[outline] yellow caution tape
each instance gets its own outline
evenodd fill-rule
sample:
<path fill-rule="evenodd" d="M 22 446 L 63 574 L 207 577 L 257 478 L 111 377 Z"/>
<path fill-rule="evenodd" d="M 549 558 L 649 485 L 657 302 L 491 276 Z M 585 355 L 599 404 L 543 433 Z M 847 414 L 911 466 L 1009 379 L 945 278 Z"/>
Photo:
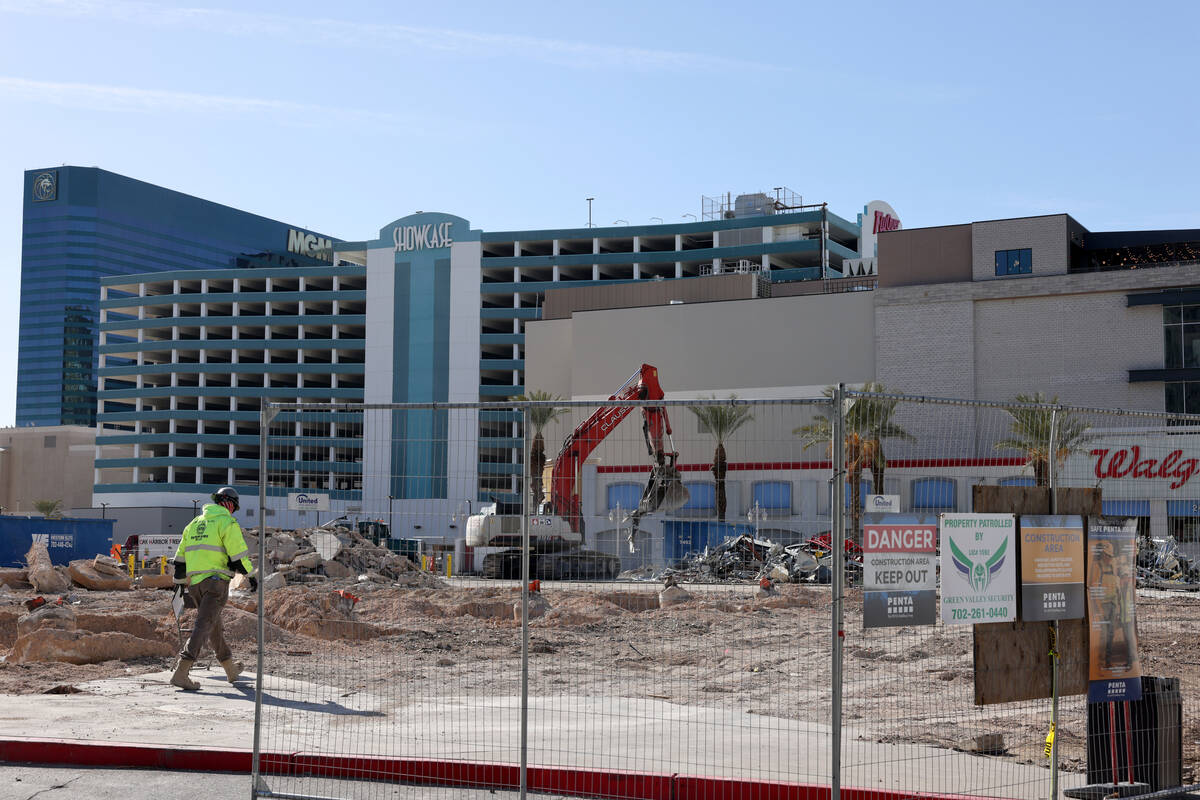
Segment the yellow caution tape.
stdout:
<path fill-rule="evenodd" d="M 1045 740 L 1044 753 L 1045 758 L 1050 758 L 1052 753 L 1053 744 L 1055 736 L 1055 727 L 1054 723 L 1051 723 Z"/>

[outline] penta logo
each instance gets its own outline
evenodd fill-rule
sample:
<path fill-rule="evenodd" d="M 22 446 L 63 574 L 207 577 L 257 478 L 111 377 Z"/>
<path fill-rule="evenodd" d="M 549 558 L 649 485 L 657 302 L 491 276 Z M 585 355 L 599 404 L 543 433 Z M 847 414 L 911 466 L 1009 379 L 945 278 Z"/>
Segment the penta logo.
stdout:
<path fill-rule="evenodd" d="M 36 545 L 39 544 L 49 547 L 49 534 L 36 534 L 32 534 L 32 543 Z"/>
<path fill-rule="evenodd" d="M 332 261 L 332 244 L 330 239 L 318 237 L 313 234 L 291 229 L 288 234 L 288 241 L 287 248 L 288 252 L 328 261 Z"/>

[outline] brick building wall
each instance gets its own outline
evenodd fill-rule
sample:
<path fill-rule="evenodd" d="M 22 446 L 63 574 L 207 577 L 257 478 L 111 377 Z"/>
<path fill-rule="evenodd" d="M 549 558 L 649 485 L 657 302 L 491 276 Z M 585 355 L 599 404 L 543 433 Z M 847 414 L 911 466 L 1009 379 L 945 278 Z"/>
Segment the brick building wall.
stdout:
<path fill-rule="evenodd" d="M 1000 279 L 995 273 L 995 252 L 1001 250 L 1032 248 L 1033 276 L 1041 276 L 1066 274 L 1068 269 L 1068 216 L 1063 214 L 1048 216 L 972 223 L 972 273 L 974 281 L 988 281 Z"/>

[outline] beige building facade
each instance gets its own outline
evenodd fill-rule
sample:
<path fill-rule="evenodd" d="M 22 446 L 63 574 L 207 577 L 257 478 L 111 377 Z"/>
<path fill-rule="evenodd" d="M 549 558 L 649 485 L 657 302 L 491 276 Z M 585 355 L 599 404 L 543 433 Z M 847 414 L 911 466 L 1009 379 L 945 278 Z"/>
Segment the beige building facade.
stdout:
<path fill-rule="evenodd" d="M 5 513 L 36 514 L 34 504 L 41 500 L 59 501 L 63 514 L 70 514 L 73 509 L 91 509 L 93 505 L 93 466 L 96 453 L 94 428 L 82 426 L 40 426 L 36 427 L 14 427 L 0 429 L 0 503 Z M 130 448 L 114 446 L 113 452 L 127 453 Z"/>

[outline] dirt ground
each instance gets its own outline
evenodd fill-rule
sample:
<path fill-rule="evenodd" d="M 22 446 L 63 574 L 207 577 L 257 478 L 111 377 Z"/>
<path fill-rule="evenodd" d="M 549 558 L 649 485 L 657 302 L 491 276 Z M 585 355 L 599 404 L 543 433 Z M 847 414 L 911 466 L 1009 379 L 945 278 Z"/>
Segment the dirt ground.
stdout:
<path fill-rule="evenodd" d="M 538 616 L 530 623 L 530 693 L 655 699 L 828 724 L 830 720 L 830 587 L 787 584 L 774 597 L 756 598 L 756 587 L 684 587 L 693 597 L 680 605 L 658 608 L 658 583 L 616 583 L 599 589 L 549 585 L 531 603 Z M 268 673 L 362 690 L 403 689 L 415 697 L 520 693 L 522 632 L 513 610 L 520 597 L 515 590 L 483 582 L 454 587 L 422 575 L 428 587 L 403 587 L 345 581 L 290 586 L 268 593 L 265 658 Z M 971 632 L 969 626 L 861 630 L 861 602 L 851 593 L 846 602 L 844 709 L 848 758 L 856 740 L 925 743 L 969 751 L 980 734 L 1002 734 L 1003 750 L 994 757 L 1038 764 L 1051 713 L 1048 700 L 975 707 Z M 1200 597 L 1156 592 L 1138 598 L 1139 639 L 1145 674 L 1181 677 L 1185 782 L 1193 781 L 1200 752 Z M 0 695 L 66 692 L 84 681 L 159 671 L 172 667 L 171 658 L 146 658 L 78 666 L 62 663 L 16 664 L 9 661 L 28 591 L 0 590 Z M 166 591 L 92 592 L 77 589 L 69 599 L 81 630 L 125 632 L 170 643 L 180 641 Z M 1060 753 L 1065 769 L 1083 771 L 1086 726 L 1081 696 L 1062 699 L 1059 730 Z M 253 596 L 235 594 L 224 616 L 226 634 L 237 656 L 252 665 L 257 622 Z"/>

